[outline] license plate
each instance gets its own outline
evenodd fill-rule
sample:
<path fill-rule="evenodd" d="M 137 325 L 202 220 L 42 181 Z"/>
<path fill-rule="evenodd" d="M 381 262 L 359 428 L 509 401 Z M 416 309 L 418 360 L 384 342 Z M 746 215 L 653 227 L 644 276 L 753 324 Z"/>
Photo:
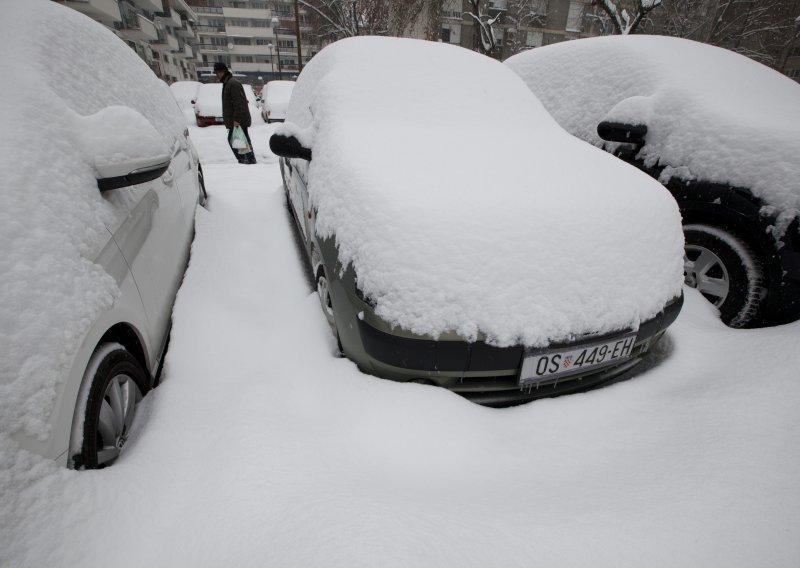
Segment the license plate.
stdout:
<path fill-rule="evenodd" d="M 587 344 L 579 347 L 530 352 L 524 358 L 519 380 L 520 388 L 535 386 L 539 382 L 548 381 L 601 368 L 630 358 L 636 338 L 636 332 L 604 342 Z"/>
<path fill-rule="evenodd" d="M 220 117 L 215 117 L 215 121 L 218 123 L 223 123 L 224 121 L 224 119 Z"/>

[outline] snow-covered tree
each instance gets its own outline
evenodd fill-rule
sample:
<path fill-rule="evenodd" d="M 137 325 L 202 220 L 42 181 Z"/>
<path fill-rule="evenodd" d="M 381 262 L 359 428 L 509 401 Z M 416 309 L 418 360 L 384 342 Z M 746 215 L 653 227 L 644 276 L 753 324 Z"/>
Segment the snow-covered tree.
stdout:
<path fill-rule="evenodd" d="M 469 12 L 465 12 L 465 16 L 473 20 L 475 27 L 476 38 L 479 51 L 485 54 L 490 55 L 494 54 L 498 47 L 497 37 L 495 27 L 503 13 L 499 11 L 492 18 L 488 13 L 488 4 L 487 0 L 467 0 L 470 10 Z"/>
<path fill-rule="evenodd" d="M 662 4 L 662 0 L 639 0 L 624 2 L 621 0 L 591 0 L 589 5 L 599 7 L 602 12 L 600 16 L 601 24 L 609 24 L 613 30 L 613 33 L 626 35 L 635 33 L 645 17 L 656 8 Z M 633 11 L 632 16 L 624 4 L 628 4 Z"/>
<path fill-rule="evenodd" d="M 506 47 L 506 55 L 515 54 L 527 48 L 525 29 L 530 28 L 544 28 L 547 20 L 548 0 L 508 0 L 507 11 L 504 22 L 507 26 Z"/>

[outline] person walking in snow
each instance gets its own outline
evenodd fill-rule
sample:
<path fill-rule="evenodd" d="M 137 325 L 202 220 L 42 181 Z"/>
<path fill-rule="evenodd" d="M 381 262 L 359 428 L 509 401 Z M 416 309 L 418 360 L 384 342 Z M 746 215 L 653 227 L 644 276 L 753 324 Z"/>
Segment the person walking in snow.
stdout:
<path fill-rule="evenodd" d="M 218 80 L 223 83 L 222 96 L 223 122 L 228 131 L 228 143 L 240 164 L 255 164 L 256 162 L 247 128 L 251 125 L 251 118 L 247 99 L 241 83 L 233 77 L 226 64 L 222 62 L 215 62 L 214 67 L 214 72 Z M 232 140 L 233 131 L 236 126 L 241 127 L 250 147 L 250 152 L 243 154 L 233 147 Z"/>

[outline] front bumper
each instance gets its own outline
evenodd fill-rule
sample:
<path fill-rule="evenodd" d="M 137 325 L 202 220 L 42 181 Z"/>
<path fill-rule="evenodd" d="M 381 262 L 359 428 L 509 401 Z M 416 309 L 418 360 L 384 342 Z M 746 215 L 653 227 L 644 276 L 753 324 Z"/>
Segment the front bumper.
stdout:
<path fill-rule="evenodd" d="M 519 374 L 525 352 L 522 345 L 503 348 L 492 346 L 484 342 L 442 341 L 402 337 L 376 329 L 362 320 L 358 321 L 359 334 L 366 354 L 369 358 L 373 374 L 396 380 L 417 382 L 436 385 L 449 389 L 477 403 L 489 406 L 505 406 L 590 388 L 613 379 L 636 365 L 676 319 L 683 304 L 682 294 L 666 305 L 663 311 L 640 325 L 631 356 L 615 365 L 598 369 L 590 369 L 585 373 L 539 383 L 534 389 L 520 389 Z M 572 344 L 551 344 L 551 348 L 568 347 Z M 590 340 L 601 340 L 605 337 L 593 336 Z M 609 338 L 620 334 L 614 332 Z"/>

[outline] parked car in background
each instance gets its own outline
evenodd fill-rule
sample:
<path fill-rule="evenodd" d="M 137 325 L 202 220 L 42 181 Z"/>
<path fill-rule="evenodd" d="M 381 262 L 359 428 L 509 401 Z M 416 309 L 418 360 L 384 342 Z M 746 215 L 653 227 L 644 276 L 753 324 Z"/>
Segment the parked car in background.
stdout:
<path fill-rule="evenodd" d="M 323 49 L 301 72 L 284 122 L 270 139 L 271 150 L 279 156 L 287 199 L 308 258 L 323 311 L 340 351 L 367 373 L 399 381 L 425 383 L 445 387 L 481 404 L 499 406 L 590 388 L 628 371 L 651 349 L 678 314 L 682 303 L 682 235 L 677 205 L 660 184 L 606 154 L 575 139 L 558 126 L 519 79 L 501 63 L 463 48 L 432 42 L 396 38 L 360 37 L 338 41 Z M 492 109 L 492 121 L 464 120 L 477 108 Z"/>
<path fill-rule="evenodd" d="M 679 205 L 683 218 L 685 238 L 685 279 L 719 309 L 722 320 L 731 327 L 755 327 L 797 320 L 800 312 L 800 85 L 777 72 L 736 53 L 684 39 L 650 36 L 619 36 L 576 40 L 535 49 L 511 57 L 505 64 L 519 74 L 556 120 L 569 132 L 590 143 L 603 148 L 664 183 Z"/>
<path fill-rule="evenodd" d="M 0 351 L 4 356 L 0 379 L 0 430 L 26 449 L 71 467 L 88 469 L 109 466 L 122 451 L 132 425 L 138 402 L 155 384 L 167 342 L 173 302 L 184 273 L 193 236 L 195 207 L 204 197 L 202 174 L 185 122 L 170 90 L 124 42 L 84 15 L 53 2 L 36 0 L 6 4 L 0 26 L 0 45 L 16 54 L 0 63 L 4 76 L 14 76 L 14 69 L 24 68 L 28 89 L 5 89 L 0 92 L 0 112 L 4 121 L 0 162 L 4 175 L 0 277 L 3 309 L 0 313 Z"/>
<path fill-rule="evenodd" d="M 171 91 L 177 102 L 187 119 L 193 119 L 195 115 L 194 106 L 201 83 L 197 81 L 178 81 L 169 85 Z"/>
<path fill-rule="evenodd" d="M 195 113 L 197 125 L 202 127 L 219 124 L 223 124 L 221 95 L 222 93 L 222 83 L 204 83 L 199 86 L 197 97 L 195 104 Z M 248 103 L 251 116 L 254 124 L 261 122 L 260 115 L 252 85 L 244 84 L 243 86 Z"/>
<path fill-rule="evenodd" d="M 295 81 L 274 80 L 267 83 L 263 91 L 261 106 L 261 113 L 263 120 L 268 123 L 275 122 L 283 122 L 286 116 L 286 112 L 295 83 Z"/>

